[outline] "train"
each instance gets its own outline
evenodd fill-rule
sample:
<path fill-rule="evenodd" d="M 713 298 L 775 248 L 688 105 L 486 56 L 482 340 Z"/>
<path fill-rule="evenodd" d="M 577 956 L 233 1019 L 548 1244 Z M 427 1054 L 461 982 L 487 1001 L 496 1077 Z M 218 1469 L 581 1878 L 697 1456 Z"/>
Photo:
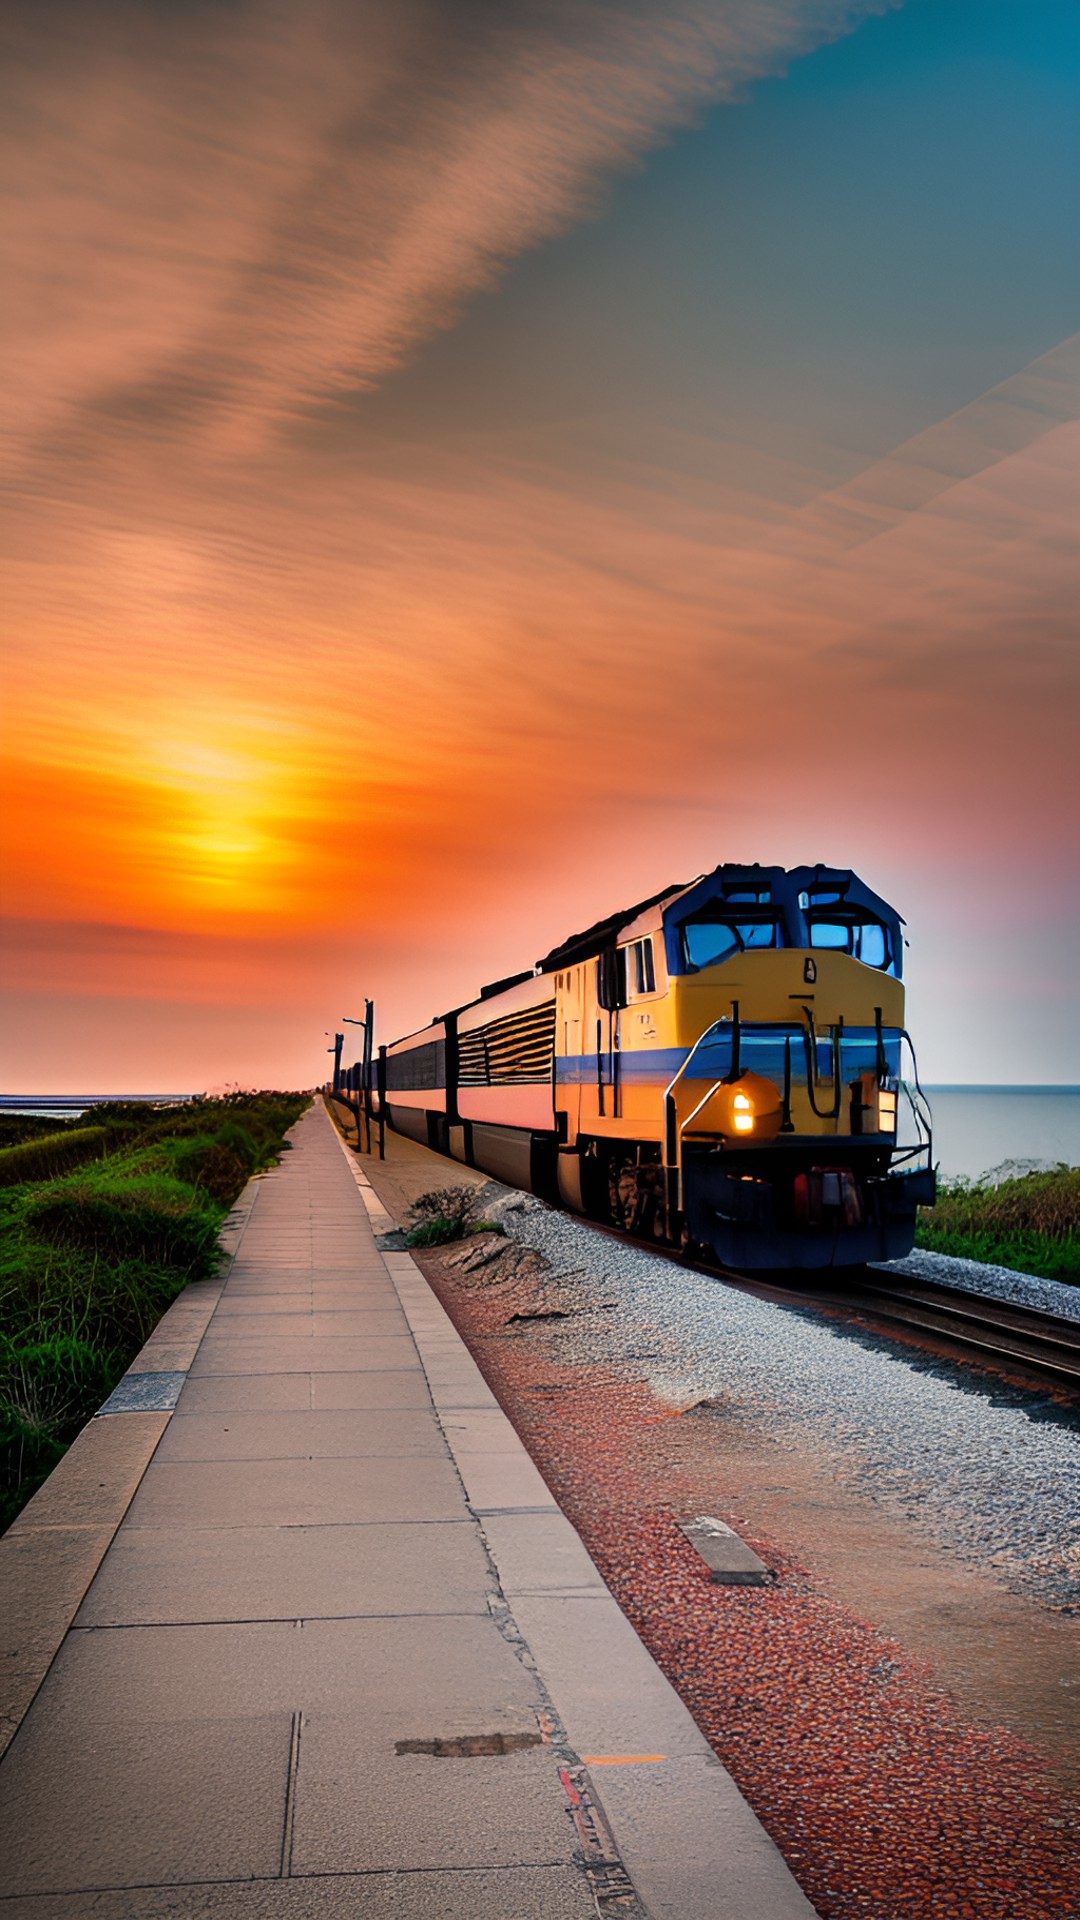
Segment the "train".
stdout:
<path fill-rule="evenodd" d="M 378 1102 L 391 1128 L 516 1188 L 656 1244 L 689 1249 L 737 1271 L 841 1268 L 903 1257 L 913 1246 L 918 1208 L 935 1201 L 931 1119 L 904 1022 L 903 921 L 849 869 L 723 864 L 689 884 L 666 889 L 575 934 L 526 970 L 483 987 L 476 998 L 379 1050 Z"/>

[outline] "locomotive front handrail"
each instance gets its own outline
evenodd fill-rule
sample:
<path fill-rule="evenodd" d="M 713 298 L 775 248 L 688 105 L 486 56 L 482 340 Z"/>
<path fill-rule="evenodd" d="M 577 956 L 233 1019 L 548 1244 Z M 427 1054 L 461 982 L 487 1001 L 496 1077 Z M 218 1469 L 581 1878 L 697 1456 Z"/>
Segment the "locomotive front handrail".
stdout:
<path fill-rule="evenodd" d="M 682 1209 L 682 1148 L 683 1138 L 689 1126 L 721 1086 L 741 1077 L 741 1024 L 739 1002 L 733 999 L 731 1016 L 721 1016 L 703 1031 L 670 1081 L 664 1095 L 665 1127 L 665 1166 L 669 1225 Z M 722 1027 L 730 1027 L 732 1047 L 731 1059 L 727 1072 L 714 1082 L 689 1115 L 679 1123 L 674 1091 L 703 1043 Z"/>
<path fill-rule="evenodd" d="M 682 1207 L 682 1136 L 685 1129 L 679 1126 L 675 1096 L 675 1089 L 704 1041 L 723 1026 L 732 1026 L 732 1020 L 724 1016 L 711 1023 L 698 1038 L 666 1087 L 664 1097 L 665 1127 L 665 1166 L 669 1233 Z M 719 1081 L 710 1091 L 707 1100 L 723 1081 Z"/>

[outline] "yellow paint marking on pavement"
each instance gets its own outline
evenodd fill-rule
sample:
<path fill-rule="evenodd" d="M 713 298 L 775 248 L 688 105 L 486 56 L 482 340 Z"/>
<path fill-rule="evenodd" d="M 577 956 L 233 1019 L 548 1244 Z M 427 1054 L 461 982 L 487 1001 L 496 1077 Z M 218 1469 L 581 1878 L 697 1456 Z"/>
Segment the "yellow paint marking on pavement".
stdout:
<path fill-rule="evenodd" d="M 581 1755 L 582 1763 L 589 1766 L 609 1766 L 664 1762 L 667 1756 L 659 1754 L 638 1754 L 609 1756 Z"/>

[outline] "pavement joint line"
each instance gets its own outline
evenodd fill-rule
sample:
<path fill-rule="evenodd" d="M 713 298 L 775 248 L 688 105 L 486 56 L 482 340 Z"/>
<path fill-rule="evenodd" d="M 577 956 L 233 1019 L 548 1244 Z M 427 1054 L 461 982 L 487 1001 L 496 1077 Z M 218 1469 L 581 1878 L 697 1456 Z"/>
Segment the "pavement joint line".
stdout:
<path fill-rule="evenodd" d="M 335 1870 L 304 1869 L 288 1877 L 294 1881 L 338 1881 L 396 1879 L 406 1876 L 433 1875 L 458 1876 L 462 1879 L 503 1873 L 567 1871 L 566 1857 L 538 1860 L 517 1860 L 490 1864 L 426 1863 L 415 1865 L 365 1867 Z M 32 1894 L 0 1894 L 0 1908 L 17 1900 L 24 1908 L 27 1901 L 67 1899 L 86 1894 L 134 1893 L 254 1885 L 272 1887 L 281 1883 L 281 1874 L 256 1873 L 184 1880 L 97 1883 L 71 1888 L 37 1890 Z"/>
<path fill-rule="evenodd" d="M 291 1877 L 294 1844 L 298 1778 L 303 1719 L 303 1712 L 297 1709 L 292 1716 L 290 1744 L 279 1878 Z"/>
<path fill-rule="evenodd" d="M 150 1619 L 135 1621 L 104 1621 L 85 1626 L 73 1625 L 69 1634 L 88 1636 L 103 1633 L 181 1631 L 211 1627 L 222 1627 L 303 1626 L 346 1621 L 414 1620 L 433 1621 L 448 1619 L 470 1620 L 485 1617 L 487 1610 L 479 1607 L 470 1611 L 459 1609 L 415 1612 L 398 1610 L 366 1613 L 340 1613 L 270 1616 L 225 1616 L 202 1619 Z"/>

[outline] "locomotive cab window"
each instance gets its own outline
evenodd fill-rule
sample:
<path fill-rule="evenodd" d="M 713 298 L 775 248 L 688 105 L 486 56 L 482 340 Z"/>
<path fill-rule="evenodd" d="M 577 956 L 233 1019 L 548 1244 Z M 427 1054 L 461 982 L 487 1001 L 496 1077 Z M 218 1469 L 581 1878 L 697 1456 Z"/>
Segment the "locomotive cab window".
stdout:
<path fill-rule="evenodd" d="M 684 959 L 689 971 L 695 971 L 719 963 L 735 953 L 776 947 L 780 942 L 776 917 L 771 913 L 759 913 L 751 918 L 744 908 L 743 912 L 722 915 L 714 912 L 708 918 L 687 922 L 682 929 Z"/>
<path fill-rule="evenodd" d="M 656 989 L 655 967 L 652 937 L 647 937 L 631 944 L 629 948 L 630 978 L 635 995 L 645 995 L 654 993 Z"/>
<path fill-rule="evenodd" d="M 810 944 L 814 949 L 826 949 L 845 953 L 876 969 L 896 973 L 895 960 L 889 930 L 876 919 L 861 918 L 851 914 L 842 916 L 834 909 L 819 915 L 812 911 L 806 915 Z"/>

